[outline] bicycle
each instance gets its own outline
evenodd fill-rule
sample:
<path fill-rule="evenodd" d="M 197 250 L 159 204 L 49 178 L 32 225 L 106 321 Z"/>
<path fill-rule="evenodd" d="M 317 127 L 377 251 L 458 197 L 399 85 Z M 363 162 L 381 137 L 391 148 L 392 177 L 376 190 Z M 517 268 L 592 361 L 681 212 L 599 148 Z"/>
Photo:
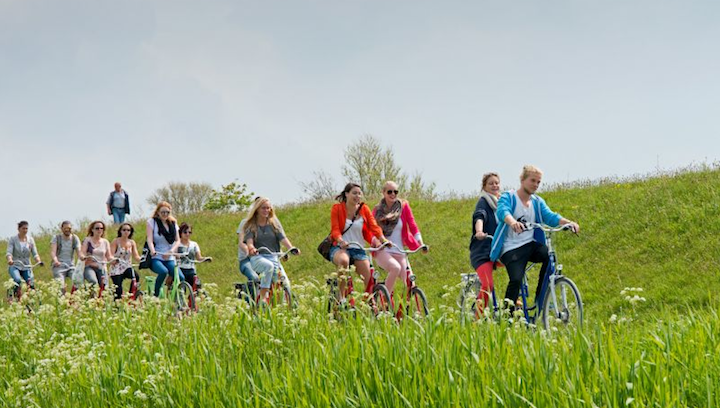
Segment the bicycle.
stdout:
<path fill-rule="evenodd" d="M 7 289 L 6 298 L 9 304 L 16 300 L 19 302 L 22 300 L 22 282 L 19 284 L 15 283 L 13 287 Z M 16 266 L 20 268 L 24 271 L 32 272 L 34 268 L 39 266 L 41 267 L 45 265 L 43 261 L 32 264 L 26 264 L 19 260 L 14 260 L 12 266 Z M 35 290 L 34 277 L 30 276 L 27 280 L 22 279 L 29 289 L 28 294 Z M 35 306 L 35 300 L 31 298 L 26 305 L 26 306 L 31 313 Z"/>
<path fill-rule="evenodd" d="M 527 279 L 527 273 L 536 263 L 530 263 L 524 272 L 520 292 L 522 302 L 522 314 L 527 324 L 535 324 L 540 317 L 544 328 L 548 331 L 557 326 L 565 327 L 570 326 L 581 327 L 583 319 L 583 305 L 579 290 L 574 282 L 562 274 L 563 266 L 557 262 L 557 256 L 553 243 L 553 236 L 556 232 L 573 229 L 570 224 L 554 228 L 535 223 L 525 224 L 525 228 L 541 228 L 546 234 L 546 244 L 549 256 L 548 266 L 538 298 L 532 306 L 528 306 L 529 289 Z M 461 312 L 465 321 L 468 316 L 474 315 L 476 319 L 480 318 L 481 308 L 476 306 L 479 295 L 480 282 L 476 274 L 462 274 L 463 280 L 465 284 L 461 304 Z M 493 314 L 497 317 L 499 313 L 494 287 L 491 292 L 493 303 Z M 478 296 L 464 296 L 474 293 Z"/>
<path fill-rule="evenodd" d="M 334 313 L 336 317 L 339 317 L 339 313 L 344 310 L 355 312 L 355 302 L 351 295 L 354 290 L 352 274 L 340 277 L 331 277 L 326 280 L 329 290 L 327 304 L 327 313 Z M 393 312 L 391 296 L 386 286 L 382 283 L 378 282 L 379 274 L 375 269 L 371 259 L 370 262 L 370 278 L 366 292 L 370 294 L 368 302 L 375 317 L 382 312 Z M 379 251 L 390 245 L 390 242 L 386 242 L 376 248 L 371 247 L 367 248 L 356 242 L 349 242 L 348 247 L 352 246 L 370 253 Z M 345 289 L 341 294 L 339 288 L 339 279 L 346 279 L 346 284 Z"/>
<path fill-rule="evenodd" d="M 269 289 L 269 305 L 272 307 L 284 302 L 289 307 L 294 307 L 292 292 L 285 274 L 280 274 L 277 269 L 273 271 L 273 281 Z M 238 293 L 238 298 L 242 299 L 248 302 L 251 306 L 256 307 L 261 304 L 260 293 L 260 281 L 263 279 L 261 274 L 258 281 L 249 281 L 245 283 L 236 283 L 235 287 Z M 299 251 L 297 247 L 293 247 L 284 252 L 273 252 L 264 247 L 257 248 L 258 253 L 262 252 L 269 255 L 275 256 L 282 261 L 286 261 L 290 255 L 298 255 Z M 254 299 L 251 294 L 255 293 Z M 277 295 L 282 292 L 282 296 Z"/>
<path fill-rule="evenodd" d="M 202 288 L 202 284 L 199 277 L 197 273 L 194 274 L 192 283 L 190 284 L 193 294 L 195 298 L 195 311 L 197 311 L 197 299 L 199 296 Z M 182 253 L 177 257 L 183 261 L 181 262 L 187 262 L 193 264 L 193 265 L 207 262 L 209 263 L 213 261 L 212 257 L 205 257 L 200 261 L 188 258 L 186 253 Z M 180 262 L 176 263 L 179 267 Z"/>
<path fill-rule="evenodd" d="M 136 273 L 134 267 L 139 267 L 139 264 L 145 261 L 149 251 L 145 248 L 138 263 L 133 263 L 130 261 L 117 258 L 112 258 L 114 259 L 110 261 L 118 261 L 119 264 L 122 265 L 121 270 L 126 270 L 132 267 L 133 271 L 132 276 L 128 293 L 130 294 L 129 299 L 134 301 L 141 302 L 145 293 L 141 289 L 138 280 L 139 276 L 137 272 Z"/>
<path fill-rule="evenodd" d="M 102 277 L 98 279 L 98 284 L 99 288 L 97 297 L 101 299 L 107 283 L 108 274 L 106 270 L 105 273 Z M 104 261 L 97 258 L 93 255 L 89 255 L 85 257 L 85 260 L 89 259 L 95 262 L 101 266 L 101 267 L 106 269 L 105 267 L 117 258 L 111 258 L 110 260 Z M 77 288 L 74 284 L 71 290 L 71 294 L 75 292 Z M 90 297 L 93 298 L 96 296 L 92 290 L 90 293 Z M 76 273 L 83 273 L 84 276 L 84 271 L 76 271 Z"/>
<path fill-rule="evenodd" d="M 179 268 L 176 261 L 172 277 L 168 274 L 165 282 L 168 288 L 167 298 L 162 290 L 157 297 L 170 299 L 173 306 L 173 314 L 178 315 L 197 310 L 195 295 L 193 290 L 189 283 L 179 279 Z M 156 255 L 167 256 L 172 256 L 181 257 L 186 254 L 180 253 L 163 253 L 157 252 Z"/>
<path fill-rule="evenodd" d="M 399 248 L 399 251 L 406 255 L 405 281 L 406 291 L 404 298 L 406 303 L 404 309 L 406 315 L 416 317 L 425 317 L 429 315 L 429 311 L 427 298 L 423 290 L 417 286 L 416 280 L 416 276 L 413 272 L 409 259 L 409 255 L 414 254 L 420 251 L 424 252 L 430 249 L 426 244 L 414 250 L 410 251 Z M 393 293 L 391 293 L 392 308 L 395 308 Z M 397 308 L 399 313 L 403 310 L 402 306 Z M 385 285 L 385 281 L 381 281 L 377 282 Z"/>

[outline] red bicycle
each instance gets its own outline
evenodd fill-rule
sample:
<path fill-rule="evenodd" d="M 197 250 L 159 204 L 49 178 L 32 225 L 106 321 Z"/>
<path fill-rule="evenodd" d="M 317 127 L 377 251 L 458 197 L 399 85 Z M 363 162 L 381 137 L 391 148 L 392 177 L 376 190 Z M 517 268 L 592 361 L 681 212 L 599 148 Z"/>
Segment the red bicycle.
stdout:
<path fill-rule="evenodd" d="M 409 259 L 409 255 L 414 254 L 420 251 L 426 252 L 430 249 L 426 244 L 414 250 L 410 251 L 399 249 L 406 257 L 405 284 L 406 288 L 406 292 L 404 297 L 405 301 L 405 307 L 400 306 L 398 309 L 397 317 L 401 319 L 403 310 L 406 315 L 413 317 L 426 317 L 429 313 L 427 298 L 423 290 L 417 286 L 416 280 L 416 276 L 413 272 Z M 391 296 L 393 310 L 395 309 L 394 298 Z M 384 281 L 379 283 L 384 284 Z"/>
<path fill-rule="evenodd" d="M 20 302 L 22 298 L 22 284 L 18 285 L 16 283 L 13 287 L 7 290 L 7 301 L 10 303 L 14 301 Z M 34 264 L 26 264 L 18 260 L 14 260 L 13 265 L 23 269 L 23 271 L 28 271 L 30 275 L 34 268 L 38 266 L 44 266 L 44 262 L 38 262 Z M 28 276 L 28 279 L 23 279 L 29 289 L 29 293 L 35 289 L 34 283 L 34 279 L 32 276 Z M 33 310 L 34 306 L 35 299 L 28 299 L 27 307 L 29 312 Z"/>

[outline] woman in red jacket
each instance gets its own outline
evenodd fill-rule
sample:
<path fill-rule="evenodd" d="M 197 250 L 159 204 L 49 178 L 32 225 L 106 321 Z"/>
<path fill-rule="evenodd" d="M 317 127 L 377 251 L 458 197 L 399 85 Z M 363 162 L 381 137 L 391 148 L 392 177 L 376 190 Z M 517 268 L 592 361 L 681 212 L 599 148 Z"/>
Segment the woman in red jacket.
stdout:
<path fill-rule="evenodd" d="M 340 194 L 334 198 L 340 202 L 333 205 L 331 212 L 331 237 L 334 242 L 329 254 L 330 259 L 337 266 L 339 270 L 346 269 L 353 263 L 357 272 L 363 277 L 366 293 L 371 276 L 369 257 L 365 251 L 354 246 L 347 247 L 350 242 L 356 242 L 361 244 L 365 241 L 375 248 L 387 241 L 366 203 L 362 202 L 363 195 L 361 187 L 354 183 L 348 183 Z M 344 282 L 340 280 L 340 293 L 344 292 Z"/>

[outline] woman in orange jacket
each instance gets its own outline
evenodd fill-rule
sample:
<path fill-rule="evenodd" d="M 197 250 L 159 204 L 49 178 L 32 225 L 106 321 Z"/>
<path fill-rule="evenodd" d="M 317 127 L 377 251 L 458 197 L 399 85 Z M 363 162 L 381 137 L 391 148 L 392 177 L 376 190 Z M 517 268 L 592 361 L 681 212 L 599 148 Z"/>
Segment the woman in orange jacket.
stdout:
<path fill-rule="evenodd" d="M 362 245 L 363 241 L 368 242 L 371 246 L 376 247 L 387 241 L 368 206 L 362 201 L 363 195 L 360 185 L 353 183 L 348 183 L 340 194 L 334 198 L 340 202 L 333 205 L 331 212 L 331 237 L 334 242 L 329 254 L 330 260 L 340 269 L 347 269 L 349 265 L 354 264 L 357 272 L 363 277 L 366 293 L 371 278 L 369 257 L 364 250 L 353 246 L 348 246 L 350 242 L 356 242 Z M 344 286 L 342 279 L 339 286 Z M 344 288 L 340 287 L 340 294 Z"/>

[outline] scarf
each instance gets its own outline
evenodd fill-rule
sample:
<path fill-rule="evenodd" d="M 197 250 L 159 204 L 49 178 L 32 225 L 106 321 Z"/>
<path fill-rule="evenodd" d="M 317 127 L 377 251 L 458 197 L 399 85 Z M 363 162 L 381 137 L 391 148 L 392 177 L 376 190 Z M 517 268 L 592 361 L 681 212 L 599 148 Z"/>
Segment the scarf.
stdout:
<path fill-rule="evenodd" d="M 498 198 L 495 196 L 489 193 L 484 190 L 482 190 L 480 196 L 482 198 L 484 198 L 493 210 L 494 211 L 498 210 L 497 209 Z"/>
<path fill-rule="evenodd" d="M 170 231 L 167 230 L 164 225 L 160 218 L 154 218 L 156 224 L 158 229 L 159 234 L 165 238 L 169 244 L 173 244 L 175 240 L 176 234 L 175 235 L 176 230 L 174 222 L 168 220 Z"/>
<path fill-rule="evenodd" d="M 402 201 L 398 198 L 389 209 L 385 200 L 382 198 L 376 209 L 376 220 L 381 227 L 384 235 L 388 237 L 391 235 L 400 218 L 402 209 Z"/>

